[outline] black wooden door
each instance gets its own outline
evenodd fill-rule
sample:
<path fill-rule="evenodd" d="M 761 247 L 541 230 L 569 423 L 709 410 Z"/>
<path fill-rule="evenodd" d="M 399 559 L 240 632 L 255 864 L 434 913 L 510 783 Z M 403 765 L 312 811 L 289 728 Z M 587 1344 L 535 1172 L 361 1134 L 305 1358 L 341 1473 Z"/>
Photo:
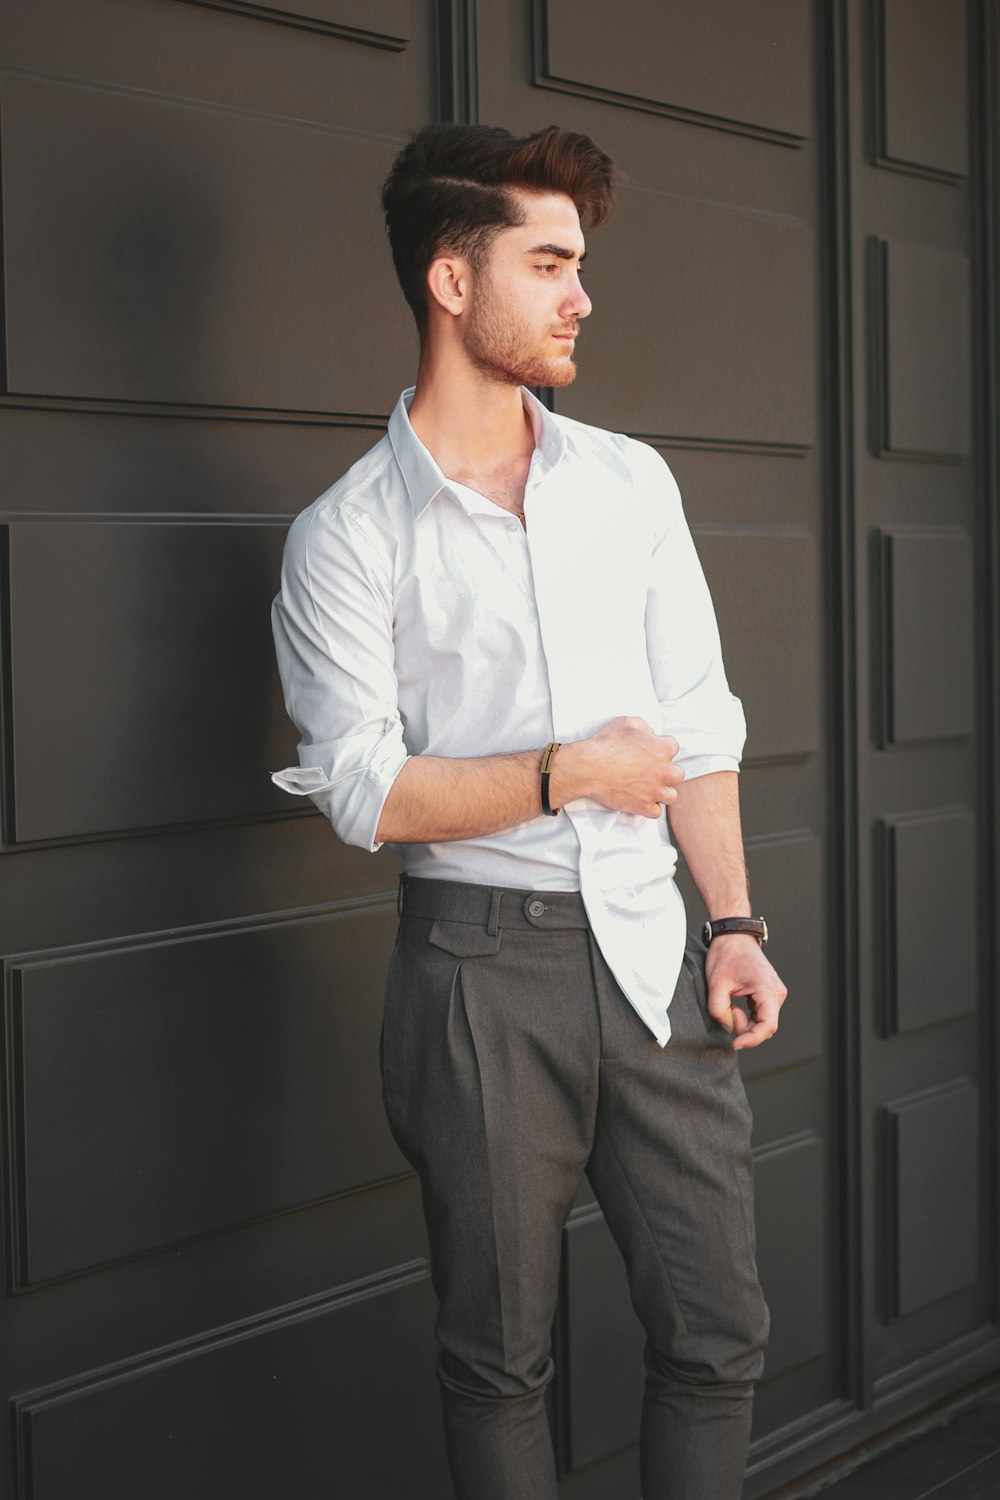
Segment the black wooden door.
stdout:
<path fill-rule="evenodd" d="M 295 758 L 272 663 L 267 614 L 286 522 L 375 441 L 416 354 L 377 215 L 380 178 L 408 129 L 439 115 L 590 130 L 629 173 L 618 217 L 592 240 L 580 375 L 557 409 L 653 441 L 675 469 L 715 595 L 731 677 L 751 721 L 743 788 L 751 880 L 792 995 L 779 1037 L 745 1066 L 756 1117 L 759 1259 L 774 1318 L 747 1493 L 757 1496 L 997 1366 L 996 946 L 997 748 L 995 353 L 997 20 L 996 0 L 679 0 L 611 6 L 588 0 L 8 0 L 0 56 L 4 257 L 2 800 L 0 943 L 4 974 L 4 1258 L 0 1362 L 9 1410 L 0 1493 L 23 1500 L 314 1497 L 437 1500 L 447 1494 L 433 1375 L 433 1310 L 416 1187 L 381 1118 L 377 1058 L 382 976 L 394 933 L 395 860 L 340 847 L 326 824 L 273 791 L 267 773 Z M 616 1257 L 596 1205 L 582 1192 L 567 1230 L 552 1415 L 567 1498 L 635 1500 L 640 1340 Z"/>
<path fill-rule="evenodd" d="M 860 1300 L 858 1399 L 871 1411 L 902 1412 L 997 1364 L 997 1057 L 996 710 L 996 521 L 996 343 L 989 327 L 999 248 L 983 234 L 996 202 L 997 7 L 883 1 L 878 7 L 849 6 L 846 31 L 850 126 L 844 162 L 849 184 L 848 266 L 853 288 L 851 361 L 853 622 L 856 638 L 857 1025 L 858 1177 L 855 1203 Z"/>

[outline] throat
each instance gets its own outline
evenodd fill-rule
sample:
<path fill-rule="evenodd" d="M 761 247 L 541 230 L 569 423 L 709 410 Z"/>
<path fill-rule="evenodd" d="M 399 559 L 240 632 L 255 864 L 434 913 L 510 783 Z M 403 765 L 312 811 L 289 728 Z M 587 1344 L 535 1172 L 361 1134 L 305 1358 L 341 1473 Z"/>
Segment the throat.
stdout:
<path fill-rule="evenodd" d="M 516 466 L 504 471 L 488 473 L 465 471 L 448 476 L 523 520 L 525 486 L 531 458 L 523 462 L 519 460 Z"/>

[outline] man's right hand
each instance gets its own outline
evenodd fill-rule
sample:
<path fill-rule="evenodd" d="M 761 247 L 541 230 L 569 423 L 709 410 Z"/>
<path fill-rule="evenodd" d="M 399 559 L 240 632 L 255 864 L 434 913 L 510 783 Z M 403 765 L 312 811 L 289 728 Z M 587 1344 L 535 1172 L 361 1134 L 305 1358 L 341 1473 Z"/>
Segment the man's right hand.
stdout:
<path fill-rule="evenodd" d="M 644 719 L 637 717 L 618 717 L 587 739 L 563 744 L 555 758 L 550 783 L 550 800 L 555 807 L 580 797 L 591 797 L 612 810 L 656 819 L 662 815 L 663 806 L 676 800 L 677 788 L 684 778 L 684 770 L 673 761 L 679 747 L 673 736 L 656 734 Z"/>

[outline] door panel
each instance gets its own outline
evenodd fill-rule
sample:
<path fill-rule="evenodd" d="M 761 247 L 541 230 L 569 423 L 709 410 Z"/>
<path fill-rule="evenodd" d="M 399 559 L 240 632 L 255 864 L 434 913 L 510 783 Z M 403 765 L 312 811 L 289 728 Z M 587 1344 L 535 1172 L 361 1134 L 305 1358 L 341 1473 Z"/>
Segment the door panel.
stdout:
<path fill-rule="evenodd" d="M 854 514 L 856 593 L 859 848 L 873 852 L 858 868 L 860 958 L 859 1019 L 863 1253 L 867 1293 L 861 1402 L 902 1413 L 983 1367 L 995 1367 L 995 1203 L 984 1168 L 996 1150 L 984 1133 L 996 1081 L 982 1038 L 994 1000 L 981 921 L 990 880 L 983 804 L 990 753 L 981 730 L 989 716 L 981 667 L 984 575 L 974 562 L 986 522 L 977 501 L 978 445 L 984 441 L 976 393 L 984 377 L 974 331 L 977 194 L 983 190 L 970 176 L 969 121 L 975 118 L 974 55 L 965 43 L 985 21 L 980 6 L 902 6 L 886 0 L 874 9 L 850 5 L 852 270 L 859 293 L 853 308 Z M 864 137 L 864 111 L 879 124 L 875 142 Z"/>

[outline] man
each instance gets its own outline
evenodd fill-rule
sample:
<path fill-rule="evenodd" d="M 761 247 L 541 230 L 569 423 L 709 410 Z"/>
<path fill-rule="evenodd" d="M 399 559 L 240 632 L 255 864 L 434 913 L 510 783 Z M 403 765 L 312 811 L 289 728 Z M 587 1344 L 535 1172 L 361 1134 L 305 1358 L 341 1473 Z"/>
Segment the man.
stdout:
<path fill-rule="evenodd" d="M 753 1390 L 768 1325 L 754 1264 L 748 1109 L 734 1054 L 772 1036 L 786 991 L 762 952 L 763 922 L 750 917 L 735 774 L 745 738 L 742 710 L 726 684 L 714 614 L 670 471 L 650 447 L 550 414 L 524 387 L 561 387 L 575 378 L 574 343 L 591 305 L 581 283 L 585 225 L 597 227 L 613 207 L 615 166 L 589 138 L 552 127 L 520 140 L 493 126 L 444 126 L 423 129 L 399 155 L 382 192 L 394 262 L 422 338 L 416 388 L 400 397 L 385 438 L 293 524 L 273 623 L 289 713 L 301 731 L 300 764 L 275 780 L 312 797 L 344 840 L 369 848 L 397 844 L 405 856 L 400 931 L 388 978 L 383 1033 L 384 1098 L 395 1137 L 421 1177 L 439 1315 L 440 1370 L 449 1460 L 460 1500 L 554 1500 L 557 1482 L 544 1409 L 563 1224 L 585 1170 L 625 1258 L 633 1300 L 648 1335 L 640 1459 L 645 1500 L 734 1500 L 741 1490 Z M 686 934 L 665 812 L 712 919 L 708 951 Z"/>

